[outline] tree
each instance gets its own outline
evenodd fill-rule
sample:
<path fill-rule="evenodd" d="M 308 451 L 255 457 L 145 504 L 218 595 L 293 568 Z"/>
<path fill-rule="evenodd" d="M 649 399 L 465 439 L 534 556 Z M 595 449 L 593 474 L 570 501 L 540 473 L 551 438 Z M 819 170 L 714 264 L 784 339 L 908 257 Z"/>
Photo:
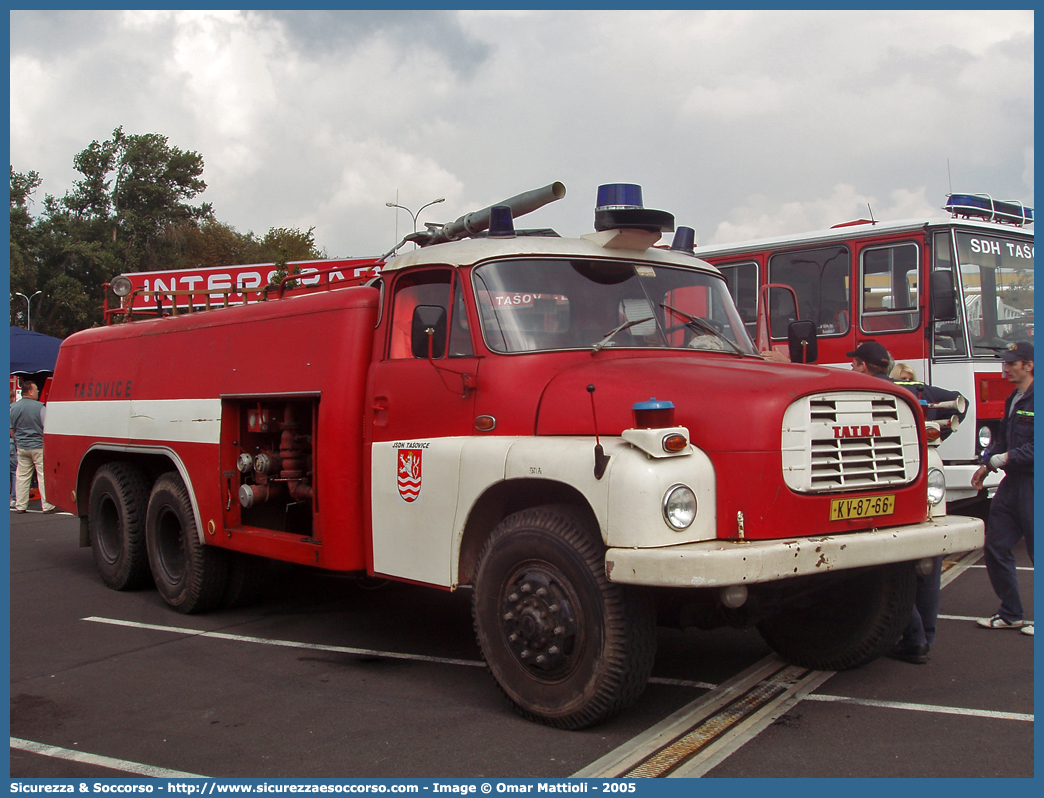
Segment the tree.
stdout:
<path fill-rule="evenodd" d="M 264 238 L 258 239 L 254 233 L 240 233 L 229 225 L 213 219 L 208 219 L 199 224 L 184 223 L 177 228 L 180 250 L 180 268 L 193 267 L 218 267 L 232 264 L 273 263 L 279 261 L 311 260 L 324 258 L 325 254 L 316 248 L 312 227 L 306 233 L 294 228 L 271 228 Z"/>
<path fill-rule="evenodd" d="M 294 228 L 271 228 L 264 238 L 260 241 L 260 249 L 263 256 L 262 262 L 295 261 L 321 259 L 325 257 L 325 253 L 321 252 L 316 248 L 312 227 L 306 233 Z"/>
<path fill-rule="evenodd" d="M 35 171 L 20 173 L 11 168 L 11 290 L 29 295 L 42 291 L 32 308 L 33 329 L 60 337 L 102 323 L 103 285 L 118 273 L 325 258 L 315 245 L 312 229 L 273 227 L 262 239 L 250 232 L 244 234 L 215 219 L 210 203 L 192 204 L 207 187 L 202 179 L 203 159 L 199 153 L 181 150 L 159 134 L 130 135 L 118 126 L 108 141 L 94 141 L 72 159 L 80 177 L 62 198 L 46 195 L 36 218 L 29 210 L 42 179 Z M 23 299 L 11 304 L 13 323 L 25 311 Z"/>
<path fill-rule="evenodd" d="M 96 221 L 109 231 L 127 271 L 144 271 L 168 267 L 163 264 L 178 252 L 177 230 L 186 222 L 196 224 L 213 216 L 212 207 L 208 202 L 195 207 L 188 203 L 207 188 L 201 177 L 204 166 L 202 155 L 169 145 L 167 137 L 157 134 L 128 135 L 118 126 L 109 141 L 94 142 L 74 158 L 74 166 L 83 176 L 61 202 L 77 218 Z"/>
<path fill-rule="evenodd" d="M 35 171 L 24 173 L 15 172 L 12 165 L 11 170 L 10 209 L 10 274 L 12 291 L 25 293 L 25 289 L 34 284 L 37 270 L 36 236 L 33 227 L 33 220 L 29 212 L 29 206 L 32 201 L 32 196 L 43 181 Z"/>

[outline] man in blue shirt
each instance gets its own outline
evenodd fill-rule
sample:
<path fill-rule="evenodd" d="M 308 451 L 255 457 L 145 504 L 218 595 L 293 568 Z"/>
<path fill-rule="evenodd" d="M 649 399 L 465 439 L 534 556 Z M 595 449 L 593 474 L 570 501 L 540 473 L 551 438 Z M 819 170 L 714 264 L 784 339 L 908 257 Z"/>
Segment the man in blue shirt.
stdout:
<path fill-rule="evenodd" d="M 1033 483 L 1034 477 L 1033 454 L 1033 345 L 1027 342 L 1018 342 L 1000 355 L 1004 375 L 1017 389 L 1006 399 L 1004 414 L 998 433 L 983 457 L 984 462 L 973 475 L 972 486 L 981 490 L 987 472 L 1002 470 L 1004 474 L 990 507 L 985 536 L 985 560 L 992 587 L 1002 603 L 998 612 L 991 617 L 977 620 L 980 627 L 991 629 L 1021 629 L 1024 634 L 1033 635 L 1033 625 L 1024 619 L 1013 550 L 1019 539 L 1024 537 L 1029 557 L 1033 562 Z"/>
<path fill-rule="evenodd" d="M 22 514 L 27 510 L 33 471 L 36 471 L 41 500 L 42 511 L 46 513 L 55 512 L 57 508 L 46 501 L 44 486 L 43 447 L 43 430 L 45 407 L 39 400 L 39 389 L 35 382 L 25 379 L 22 384 L 22 399 L 10 407 L 10 423 L 11 435 L 17 448 L 16 491 L 15 511 Z"/>

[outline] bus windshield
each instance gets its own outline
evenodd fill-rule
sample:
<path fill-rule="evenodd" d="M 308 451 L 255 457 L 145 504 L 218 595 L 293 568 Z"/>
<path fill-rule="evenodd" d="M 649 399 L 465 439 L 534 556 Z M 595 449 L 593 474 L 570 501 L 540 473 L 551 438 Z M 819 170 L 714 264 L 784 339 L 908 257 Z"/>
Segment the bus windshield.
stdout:
<path fill-rule="evenodd" d="M 616 260 L 572 260 L 548 258 L 498 260 L 481 265 L 473 271 L 473 283 L 485 341 L 493 352 L 510 353 L 585 348 L 595 351 L 608 347 L 666 348 L 715 351 L 746 355 L 756 354 L 723 279 L 718 275 L 681 267 Z"/>
<path fill-rule="evenodd" d="M 958 231 L 955 235 L 967 323 L 974 355 L 991 357 L 1017 340 L 1033 341 L 1034 274 L 1034 246 L 1032 237 L 1007 237 L 991 233 Z"/>

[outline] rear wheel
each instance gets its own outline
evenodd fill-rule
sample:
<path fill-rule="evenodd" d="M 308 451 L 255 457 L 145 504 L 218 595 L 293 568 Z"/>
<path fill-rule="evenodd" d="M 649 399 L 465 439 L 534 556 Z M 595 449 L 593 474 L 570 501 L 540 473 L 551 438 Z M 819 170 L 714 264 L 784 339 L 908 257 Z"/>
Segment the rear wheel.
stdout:
<path fill-rule="evenodd" d="M 642 592 L 608 582 L 604 570 L 604 548 L 599 539 L 565 508 L 543 507 L 522 511 L 505 519 L 494 531 L 480 555 L 475 578 L 473 613 L 478 642 L 493 676 L 516 710 L 527 718 L 565 729 L 581 728 L 613 716 L 634 702 L 645 687 L 655 655 L 655 615 L 652 603 Z"/>
<path fill-rule="evenodd" d="M 781 612 L 760 622 L 757 628 L 765 640 L 783 659 L 798 665 L 819 670 L 841 670 L 860 666 L 884 654 L 899 638 L 910 619 L 916 590 L 915 563 L 897 563 L 856 570 L 818 590 L 811 592 Z"/>
<path fill-rule="evenodd" d="M 88 526 L 92 552 L 99 574 L 106 585 L 117 590 L 134 590 L 149 584 L 149 568 L 145 541 L 144 524 L 148 493 L 147 477 L 139 468 L 124 462 L 113 462 L 101 466 L 96 473 L 90 489 L 88 505 Z"/>
<path fill-rule="evenodd" d="M 154 580 L 161 596 L 172 608 L 184 613 L 202 612 L 213 608 L 222 600 L 227 582 L 228 566 L 226 552 L 204 545 L 199 539 L 188 491 L 176 472 L 168 472 L 160 477 L 154 485 L 149 499 L 146 522 L 149 562 Z"/>

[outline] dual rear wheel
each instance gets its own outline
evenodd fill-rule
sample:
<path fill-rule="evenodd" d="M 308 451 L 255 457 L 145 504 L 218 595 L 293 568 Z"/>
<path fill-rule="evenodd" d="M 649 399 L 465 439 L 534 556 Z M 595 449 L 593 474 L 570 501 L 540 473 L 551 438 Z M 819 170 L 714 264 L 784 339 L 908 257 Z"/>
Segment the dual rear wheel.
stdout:
<path fill-rule="evenodd" d="M 200 540 L 188 491 L 179 475 L 172 471 L 161 475 L 149 489 L 148 478 L 142 470 L 127 462 L 112 462 L 99 468 L 93 481 L 88 504 L 88 522 L 92 550 L 96 565 L 105 584 L 116 590 L 133 590 L 149 585 L 150 577 L 164 601 L 183 614 L 201 612 L 214 608 L 225 600 L 229 583 L 230 553 L 203 544 Z M 235 580 L 236 598 L 243 593 L 242 580 Z"/>

